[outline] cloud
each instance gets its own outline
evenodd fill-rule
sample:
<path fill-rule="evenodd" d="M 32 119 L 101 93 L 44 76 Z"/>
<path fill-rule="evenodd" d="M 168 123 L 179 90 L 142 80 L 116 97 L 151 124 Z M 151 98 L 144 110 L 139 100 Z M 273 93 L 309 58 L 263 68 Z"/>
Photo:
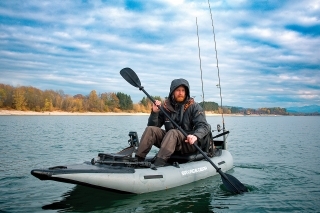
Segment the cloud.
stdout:
<path fill-rule="evenodd" d="M 206 101 L 220 102 L 219 88 L 215 85 L 219 84 L 216 55 L 217 54 L 223 101 L 225 105 L 248 107 L 284 107 L 320 104 L 320 57 L 317 53 L 320 46 L 319 34 L 320 24 L 320 4 L 317 0 L 296 1 L 256 1 L 236 0 L 210 1 L 211 14 L 208 5 L 208 1 L 162 1 L 158 0 L 146 1 L 130 0 L 122 1 L 31 1 L 22 3 L 17 1 L 0 1 L 0 83 L 19 85 L 29 85 L 43 89 L 63 90 L 67 94 L 89 94 L 92 89 L 99 93 L 106 92 L 122 92 L 131 96 L 134 102 L 140 101 L 145 94 L 129 85 L 118 73 L 123 67 L 131 67 L 138 74 L 144 87 L 150 94 L 165 97 L 168 93 L 171 80 L 182 77 L 187 79 L 191 86 L 191 94 L 198 101 L 202 100 L 201 70 Z M 213 36 L 212 19 L 213 21 L 216 43 Z"/>

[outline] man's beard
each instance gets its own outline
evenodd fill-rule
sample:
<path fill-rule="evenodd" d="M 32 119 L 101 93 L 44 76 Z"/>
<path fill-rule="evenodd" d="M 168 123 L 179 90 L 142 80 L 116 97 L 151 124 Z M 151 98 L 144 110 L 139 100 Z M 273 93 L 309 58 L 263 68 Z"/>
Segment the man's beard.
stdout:
<path fill-rule="evenodd" d="M 183 102 L 185 100 L 185 96 L 179 96 L 175 98 L 175 101 L 178 102 Z"/>

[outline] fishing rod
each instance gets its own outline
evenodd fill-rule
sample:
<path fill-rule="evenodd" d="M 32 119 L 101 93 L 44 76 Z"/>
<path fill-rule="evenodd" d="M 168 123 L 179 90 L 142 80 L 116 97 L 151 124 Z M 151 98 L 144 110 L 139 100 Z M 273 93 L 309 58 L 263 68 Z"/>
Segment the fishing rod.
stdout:
<path fill-rule="evenodd" d="M 204 94 L 203 83 L 202 66 L 200 52 L 200 45 L 199 36 L 198 29 L 197 16 L 196 18 L 197 31 L 198 45 L 198 51 L 199 49 L 198 53 L 199 51 L 198 57 L 199 55 L 200 66 L 201 76 L 200 80 L 201 78 L 202 92 L 202 99 L 203 107 L 202 105 L 204 112 L 205 110 Z"/>
<path fill-rule="evenodd" d="M 217 68 L 218 78 L 219 82 L 217 86 L 218 86 L 220 93 L 220 98 L 221 104 L 220 104 L 222 112 L 223 126 L 223 130 L 225 130 L 225 126 L 223 110 L 222 97 L 221 82 L 220 77 L 220 73 L 218 60 L 218 56 L 216 44 L 216 39 L 214 27 L 212 13 L 210 4 L 210 0 L 208 0 L 208 3 L 210 14 L 212 26 L 212 30 L 214 39 L 215 48 L 215 52 Z"/>
<path fill-rule="evenodd" d="M 211 20 L 213 32 L 215 48 L 215 52 L 216 60 L 217 65 L 218 81 L 217 87 L 219 88 L 220 100 L 221 111 L 223 127 L 223 131 L 225 131 L 225 127 L 224 116 L 222 100 L 222 94 L 221 85 L 220 72 L 218 62 L 218 58 L 216 44 L 215 34 L 213 20 L 212 15 L 211 8 L 209 0 L 208 0 L 209 10 L 210 10 Z M 196 18 L 197 33 L 198 43 L 198 49 L 199 55 L 198 53 L 200 64 L 201 81 L 202 89 L 202 100 L 204 111 L 205 109 L 204 95 L 203 84 L 203 77 L 202 72 L 203 74 L 202 67 L 202 63 L 200 53 L 200 45 L 199 38 L 198 27 L 197 16 Z M 218 124 L 218 131 L 220 131 L 219 126 Z"/>

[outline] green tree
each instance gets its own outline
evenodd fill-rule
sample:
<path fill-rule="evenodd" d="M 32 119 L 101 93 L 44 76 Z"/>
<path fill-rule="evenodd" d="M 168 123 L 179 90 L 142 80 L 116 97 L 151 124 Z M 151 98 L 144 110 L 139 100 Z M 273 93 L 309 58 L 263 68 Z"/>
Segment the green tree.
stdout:
<path fill-rule="evenodd" d="M 237 107 L 231 107 L 231 109 L 230 109 L 232 114 L 240 113 L 240 109 Z"/>
<path fill-rule="evenodd" d="M 219 105 L 217 103 L 213 102 L 208 102 L 204 101 L 206 102 L 201 102 L 199 103 L 205 111 L 217 111 L 219 109 Z"/>
<path fill-rule="evenodd" d="M 141 103 L 144 107 L 148 107 L 149 102 L 150 102 L 148 98 L 145 97 L 144 96 L 140 102 L 140 105 Z"/>
<path fill-rule="evenodd" d="M 150 99 L 146 97 L 143 97 L 141 101 L 140 100 L 140 104 L 142 104 L 145 108 L 149 108 L 151 105 L 152 104 Z M 154 100 L 158 100 L 163 101 L 164 99 L 159 96 L 151 96 Z"/>
<path fill-rule="evenodd" d="M 119 100 L 119 106 L 121 110 L 132 110 L 133 108 L 133 103 L 130 96 L 127 95 L 123 93 L 119 92 L 116 95 Z"/>

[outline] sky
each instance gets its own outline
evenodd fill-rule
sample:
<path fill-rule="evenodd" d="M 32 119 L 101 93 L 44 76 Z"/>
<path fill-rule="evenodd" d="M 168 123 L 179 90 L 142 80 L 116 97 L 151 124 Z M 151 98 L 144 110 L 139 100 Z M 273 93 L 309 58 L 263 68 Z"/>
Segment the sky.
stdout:
<path fill-rule="evenodd" d="M 146 94 L 127 83 L 119 73 L 122 68 L 129 67 L 136 72 L 145 90 L 152 96 L 167 97 L 172 79 L 183 78 L 189 81 L 192 95 L 197 102 L 212 101 L 224 106 L 233 106 L 249 108 L 276 107 L 287 107 L 313 105 L 320 105 L 320 0 L 314 0 L 193 0 L 98 0 L 94 1 L 84 0 L 67 1 L 63 0 L 48 1 L 44 0 L 5 0 L 0 2 L 0 83 L 17 86 L 31 86 L 44 90 L 63 90 L 65 94 L 72 95 L 80 94 L 87 95 L 94 89 L 99 94 L 106 92 L 121 92 L 130 96 L 134 103 L 138 103 Z"/>

